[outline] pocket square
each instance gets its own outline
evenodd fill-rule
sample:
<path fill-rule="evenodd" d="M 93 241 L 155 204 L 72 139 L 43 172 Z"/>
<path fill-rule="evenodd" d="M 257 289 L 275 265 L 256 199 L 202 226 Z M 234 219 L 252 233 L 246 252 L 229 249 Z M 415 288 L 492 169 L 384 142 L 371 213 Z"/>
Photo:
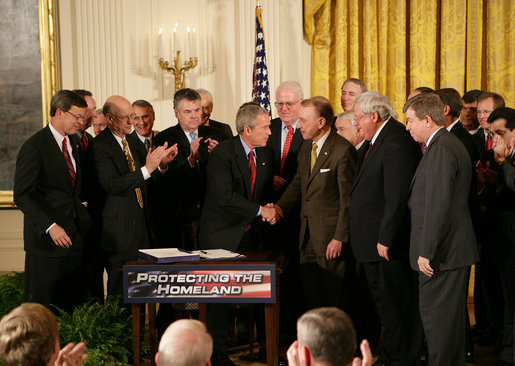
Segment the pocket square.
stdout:
<path fill-rule="evenodd" d="M 320 169 L 320 173 L 325 173 L 330 171 L 332 169 Z"/>

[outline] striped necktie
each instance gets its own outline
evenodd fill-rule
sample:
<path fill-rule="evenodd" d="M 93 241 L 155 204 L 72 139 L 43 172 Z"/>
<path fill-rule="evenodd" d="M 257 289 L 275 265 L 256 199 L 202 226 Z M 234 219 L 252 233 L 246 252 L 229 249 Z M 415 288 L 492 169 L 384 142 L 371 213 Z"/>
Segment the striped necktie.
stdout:
<path fill-rule="evenodd" d="M 132 156 L 131 155 L 129 150 L 128 145 L 125 139 L 122 139 L 122 143 L 124 154 L 125 154 L 128 165 L 130 171 L 133 172 L 136 170 L 135 163 Z M 143 201 L 141 188 L 137 187 L 136 186 L 135 191 L 137 200 L 140 207 L 141 208 L 143 208 Z"/>
<path fill-rule="evenodd" d="M 67 148 L 67 141 L 65 137 L 63 140 L 62 147 L 62 151 L 67 165 L 72 183 L 73 190 L 74 188 L 75 190 L 76 180 L 76 174 L 69 152 Z"/>

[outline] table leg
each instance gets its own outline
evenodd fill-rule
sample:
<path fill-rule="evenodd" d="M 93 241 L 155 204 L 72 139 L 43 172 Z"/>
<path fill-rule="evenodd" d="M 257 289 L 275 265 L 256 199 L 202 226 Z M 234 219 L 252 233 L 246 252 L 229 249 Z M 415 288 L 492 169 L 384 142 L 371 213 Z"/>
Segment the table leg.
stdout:
<path fill-rule="evenodd" d="M 155 359 L 155 355 L 157 352 L 158 344 L 158 340 L 156 326 L 156 303 L 148 303 L 149 325 L 149 338 L 151 353 L 151 365 L 156 366 Z"/>
<path fill-rule="evenodd" d="M 206 324 L 207 314 L 207 304 L 205 303 L 199 303 L 199 320 L 205 324 Z"/>
<path fill-rule="evenodd" d="M 134 366 L 140 366 L 141 353 L 140 332 L 141 334 L 140 324 L 141 312 L 139 304 L 133 303 L 131 306 L 132 319 L 133 339 L 133 350 Z"/>
<path fill-rule="evenodd" d="M 278 345 L 279 321 L 279 307 L 277 302 L 272 304 L 265 304 L 265 311 L 266 333 L 267 357 L 267 365 L 278 365 L 278 353 L 279 349 Z"/>

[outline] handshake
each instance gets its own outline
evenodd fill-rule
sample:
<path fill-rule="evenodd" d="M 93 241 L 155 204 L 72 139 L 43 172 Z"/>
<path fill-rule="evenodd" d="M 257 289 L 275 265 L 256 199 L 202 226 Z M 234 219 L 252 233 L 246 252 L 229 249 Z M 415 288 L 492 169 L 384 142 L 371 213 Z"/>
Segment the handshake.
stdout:
<path fill-rule="evenodd" d="M 269 203 L 264 206 L 261 206 L 261 214 L 262 220 L 267 222 L 271 224 L 271 225 L 275 225 L 279 220 L 280 219 L 284 217 L 282 210 L 279 206 L 272 204 L 274 203 Z"/>

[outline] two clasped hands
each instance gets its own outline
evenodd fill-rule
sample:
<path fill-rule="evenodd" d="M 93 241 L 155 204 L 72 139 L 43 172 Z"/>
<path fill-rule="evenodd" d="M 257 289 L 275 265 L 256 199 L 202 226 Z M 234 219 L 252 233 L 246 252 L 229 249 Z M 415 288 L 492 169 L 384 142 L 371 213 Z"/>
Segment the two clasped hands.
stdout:
<path fill-rule="evenodd" d="M 261 206 L 261 214 L 262 220 L 271 224 L 271 225 L 275 225 L 280 219 L 284 217 L 284 215 L 280 207 L 271 203 L 269 203 L 264 206 Z"/>

